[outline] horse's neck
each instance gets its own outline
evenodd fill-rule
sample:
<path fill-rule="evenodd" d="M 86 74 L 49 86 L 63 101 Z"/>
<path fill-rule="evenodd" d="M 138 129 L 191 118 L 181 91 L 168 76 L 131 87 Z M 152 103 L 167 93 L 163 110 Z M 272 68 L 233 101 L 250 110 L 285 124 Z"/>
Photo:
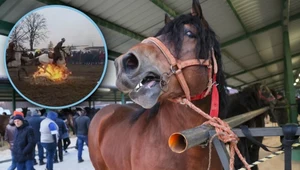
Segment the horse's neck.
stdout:
<path fill-rule="evenodd" d="M 161 121 L 167 121 L 165 122 L 161 122 L 162 125 L 165 124 L 167 125 L 170 124 L 178 125 L 181 128 L 191 128 L 200 125 L 207 120 L 202 116 L 187 106 L 179 104 L 180 103 L 175 103 L 168 101 L 164 101 L 161 105 L 158 116 Z M 193 104 L 202 110 L 206 113 L 209 113 L 210 107 L 210 103 L 211 99 L 210 96 L 209 96 L 204 99 L 198 101 L 194 101 Z"/>

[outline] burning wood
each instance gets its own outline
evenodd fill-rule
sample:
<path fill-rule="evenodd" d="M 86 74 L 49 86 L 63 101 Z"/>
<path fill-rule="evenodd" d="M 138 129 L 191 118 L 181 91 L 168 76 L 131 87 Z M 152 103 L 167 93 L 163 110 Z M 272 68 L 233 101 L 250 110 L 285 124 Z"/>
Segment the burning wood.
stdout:
<path fill-rule="evenodd" d="M 65 65 L 59 66 L 52 64 L 47 64 L 45 65 L 39 66 L 37 71 L 33 74 L 33 78 L 36 79 L 40 78 L 42 77 L 52 81 L 53 82 L 59 82 L 63 81 L 68 78 L 68 77 L 71 73 Z"/>

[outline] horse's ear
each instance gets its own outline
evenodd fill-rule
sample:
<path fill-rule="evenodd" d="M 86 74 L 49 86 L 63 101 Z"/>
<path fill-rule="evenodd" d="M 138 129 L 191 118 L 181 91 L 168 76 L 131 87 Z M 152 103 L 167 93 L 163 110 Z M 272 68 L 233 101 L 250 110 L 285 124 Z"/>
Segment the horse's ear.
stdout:
<path fill-rule="evenodd" d="M 203 14 L 202 15 L 202 10 L 200 4 L 198 0 L 193 0 L 192 5 L 191 13 L 193 16 L 197 16 L 201 18 L 202 18 Z"/>
<path fill-rule="evenodd" d="M 168 14 L 165 14 L 165 21 L 164 19 L 165 24 L 167 24 L 172 21 Z"/>
<path fill-rule="evenodd" d="M 206 26 L 208 25 L 206 20 L 204 18 L 201 6 L 199 0 L 193 0 L 192 4 L 191 15 L 196 16 L 197 16 L 201 19 L 202 23 Z"/>

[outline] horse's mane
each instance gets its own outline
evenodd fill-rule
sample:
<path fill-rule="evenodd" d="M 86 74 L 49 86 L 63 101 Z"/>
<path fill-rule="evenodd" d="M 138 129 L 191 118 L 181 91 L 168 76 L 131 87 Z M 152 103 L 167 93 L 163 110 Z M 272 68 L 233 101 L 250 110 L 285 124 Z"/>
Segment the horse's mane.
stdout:
<path fill-rule="evenodd" d="M 211 55 L 210 52 L 213 47 L 218 66 L 217 80 L 219 95 L 220 104 L 219 108 L 220 112 L 220 118 L 226 118 L 226 107 L 228 99 L 226 87 L 226 83 L 225 78 L 222 67 L 220 45 L 214 32 L 207 24 L 203 24 L 202 20 L 198 17 L 190 14 L 186 14 L 178 17 L 168 23 L 160 30 L 158 32 L 155 36 L 165 35 L 161 37 L 167 42 L 173 45 L 175 49 L 175 56 L 180 58 L 179 54 L 181 50 L 184 37 L 184 25 L 187 24 L 193 25 L 197 29 L 197 34 L 195 38 L 197 39 L 196 52 L 199 59 L 210 59 Z M 143 112 L 139 110 L 139 114 L 138 114 L 132 119 L 136 121 Z M 152 115 L 147 117 L 153 117 Z M 154 109 L 155 110 L 159 111 L 158 109 Z M 156 108 L 158 106 L 153 106 Z"/>
<path fill-rule="evenodd" d="M 230 95 L 229 99 L 231 100 L 229 101 L 227 109 L 228 113 L 226 114 L 226 118 L 227 118 L 241 114 L 249 111 L 258 109 L 262 107 L 263 107 L 263 103 L 259 98 L 259 96 L 258 91 L 261 85 L 260 83 L 259 83 L 248 86 L 237 93 Z"/>

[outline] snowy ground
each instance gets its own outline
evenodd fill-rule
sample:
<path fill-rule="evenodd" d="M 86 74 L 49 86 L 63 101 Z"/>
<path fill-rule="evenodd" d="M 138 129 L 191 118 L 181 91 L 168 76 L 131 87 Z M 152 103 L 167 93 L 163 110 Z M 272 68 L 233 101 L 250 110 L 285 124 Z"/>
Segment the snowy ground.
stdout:
<path fill-rule="evenodd" d="M 92 170 L 94 169 L 91 162 L 89 157 L 88 150 L 87 146 L 84 146 L 84 149 L 82 157 L 84 160 L 84 162 L 80 163 L 78 163 L 77 156 L 77 150 L 73 147 L 71 147 L 75 145 L 76 138 L 71 138 L 71 142 L 70 149 L 68 149 L 68 153 L 66 155 L 65 153 L 63 159 L 64 161 L 63 162 L 55 163 L 54 165 L 54 169 L 57 170 Z M 3 151 L 0 151 L 0 170 L 6 170 L 11 164 L 11 162 L 9 161 L 2 163 L 4 160 L 7 160 L 11 158 L 9 149 L 7 149 Z M 46 166 L 47 165 L 41 165 L 43 166 L 38 165 L 36 165 L 33 167 L 37 170 L 45 170 Z M 36 155 L 36 159 L 38 160 L 38 158 Z M 46 162 L 46 159 L 43 160 Z"/>

